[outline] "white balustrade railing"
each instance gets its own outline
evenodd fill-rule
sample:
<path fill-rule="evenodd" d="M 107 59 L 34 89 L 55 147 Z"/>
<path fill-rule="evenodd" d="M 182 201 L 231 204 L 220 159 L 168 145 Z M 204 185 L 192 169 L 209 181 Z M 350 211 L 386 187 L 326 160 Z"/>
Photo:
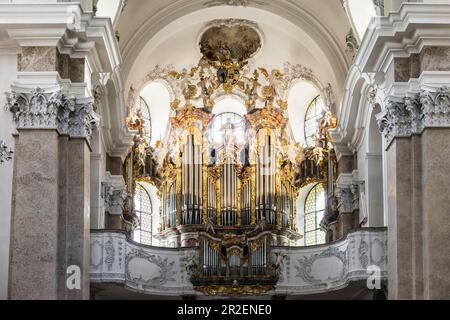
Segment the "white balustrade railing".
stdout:
<path fill-rule="evenodd" d="M 272 247 L 272 262 L 278 269 L 280 277 L 275 289 L 267 294 L 298 295 L 319 293 L 342 289 L 352 281 L 367 280 L 369 276 L 379 276 L 380 280 L 387 280 L 387 229 L 361 229 L 351 233 L 344 239 L 334 243 L 309 247 Z M 92 283 L 114 283 L 122 285 L 130 290 L 154 295 L 171 295 L 175 296 L 200 294 L 193 287 L 190 281 L 190 270 L 198 260 L 198 248 L 162 248 L 140 245 L 128 239 L 124 233 L 116 231 L 91 231 L 91 266 L 90 275 Z"/>

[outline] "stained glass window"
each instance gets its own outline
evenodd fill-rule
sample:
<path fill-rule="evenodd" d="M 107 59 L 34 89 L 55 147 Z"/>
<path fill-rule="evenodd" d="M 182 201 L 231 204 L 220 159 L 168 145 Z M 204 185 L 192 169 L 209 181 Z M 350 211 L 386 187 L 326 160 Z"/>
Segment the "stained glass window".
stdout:
<path fill-rule="evenodd" d="M 150 110 L 148 105 L 144 98 L 140 97 L 139 98 L 137 102 L 137 110 L 140 110 L 143 118 L 144 125 L 146 137 L 147 137 L 148 141 L 151 141 L 152 133 L 152 127 Z"/>
<path fill-rule="evenodd" d="M 310 147 L 314 146 L 315 135 L 319 132 L 319 120 L 323 111 L 323 103 L 321 98 L 322 97 L 318 96 L 313 99 L 308 108 L 306 113 L 305 120 L 305 138 L 307 146 Z"/>
<path fill-rule="evenodd" d="M 135 230 L 133 236 L 134 241 L 144 244 L 148 245 L 152 245 L 152 206 L 150 197 L 148 193 L 142 185 L 137 184 L 135 193 L 134 198 L 134 208 L 139 220 L 139 226 Z"/>
<path fill-rule="evenodd" d="M 325 243 L 325 232 L 320 229 L 320 223 L 323 217 L 325 210 L 325 192 L 322 184 L 317 184 L 309 193 L 306 199 L 305 208 L 304 223 L 305 229 L 304 231 L 305 243 L 306 246 L 313 245 Z"/>

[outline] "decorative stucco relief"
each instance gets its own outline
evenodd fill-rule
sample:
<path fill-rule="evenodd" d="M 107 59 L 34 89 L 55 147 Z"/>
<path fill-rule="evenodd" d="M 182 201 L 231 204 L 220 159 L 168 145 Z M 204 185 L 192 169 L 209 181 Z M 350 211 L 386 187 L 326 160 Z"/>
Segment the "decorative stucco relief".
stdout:
<path fill-rule="evenodd" d="M 323 284 L 329 281 L 332 283 L 342 281 L 345 277 L 347 273 L 348 263 L 348 258 L 347 251 L 342 251 L 337 247 L 330 247 L 319 253 L 314 254 L 309 257 L 303 257 L 298 260 L 298 264 L 294 266 L 298 273 L 296 277 L 301 277 L 305 282 L 312 284 Z M 326 279 L 322 279 L 316 278 L 313 274 L 314 263 L 322 259 L 332 259 L 337 258 L 342 264 L 341 266 L 337 265 L 335 267 L 339 270 L 338 275 L 334 276 L 328 275 Z M 329 269 L 330 273 L 336 273 L 336 269 L 333 270 Z"/>
<path fill-rule="evenodd" d="M 159 287 L 170 281 L 176 281 L 175 276 L 177 272 L 174 268 L 175 261 L 170 261 L 168 257 L 163 257 L 159 255 L 146 253 L 142 248 L 136 249 L 132 248 L 131 251 L 126 254 L 125 262 L 126 268 L 126 280 L 145 289 L 155 287 Z M 130 263 L 136 259 L 140 259 L 156 266 L 157 268 L 157 274 L 151 273 L 153 277 L 145 278 L 139 269 L 134 270 Z"/>

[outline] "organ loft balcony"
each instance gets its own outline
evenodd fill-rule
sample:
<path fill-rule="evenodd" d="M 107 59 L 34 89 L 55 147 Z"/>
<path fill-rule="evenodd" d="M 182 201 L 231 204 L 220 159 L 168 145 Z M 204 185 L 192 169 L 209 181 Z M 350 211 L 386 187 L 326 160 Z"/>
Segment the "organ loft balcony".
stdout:
<path fill-rule="evenodd" d="M 371 298 L 379 292 L 367 286 L 379 282 L 382 288 L 387 280 L 387 232 L 385 228 L 365 228 L 350 232 L 345 239 L 332 243 L 308 247 L 277 246 L 270 231 L 256 232 L 249 237 L 235 236 L 222 237 L 217 233 L 199 233 L 199 247 L 165 248 L 139 244 L 130 239 L 125 232 L 101 230 L 91 232 L 91 256 L 90 273 L 91 291 L 96 299 L 124 298 L 137 299 L 157 299 L 190 297 L 196 299 L 258 297 L 259 299 L 289 296 L 290 299 L 307 299 L 313 297 L 318 299 L 325 294 L 327 299 L 351 295 L 356 299 Z"/>

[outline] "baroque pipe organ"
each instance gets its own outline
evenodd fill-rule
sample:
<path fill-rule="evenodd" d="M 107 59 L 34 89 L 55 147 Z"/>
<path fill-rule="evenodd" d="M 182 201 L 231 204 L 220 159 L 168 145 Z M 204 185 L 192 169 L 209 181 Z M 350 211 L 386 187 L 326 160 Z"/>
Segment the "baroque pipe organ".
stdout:
<path fill-rule="evenodd" d="M 170 71 L 163 77 L 170 80 L 174 95 L 171 104 L 171 114 L 164 139 L 151 146 L 145 137 L 139 110 L 131 108 L 127 123 L 128 127 L 136 132 L 132 151 L 125 164 L 126 179 L 131 194 L 137 181 L 145 181 L 157 187 L 160 200 L 160 229 L 156 237 L 164 247 L 199 247 L 199 257 L 191 278 L 200 288 L 208 276 L 226 282 L 238 278 L 244 282 L 256 275 L 267 276 L 268 281 L 275 281 L 274 268 L 270 264 L 270 245 L 294 245 L 301 236 L 298 232 L 296 207 L 299 189 L 310 183 L 322 183 L 328 193 L 326 220 L 333 214 L 332 203 L 334 188 L 335 158 L 328 130 L 335 128 L 336 120 L 327 108 L 320 121 L 315 146 L 304 149 L 295 140 L 288 122 L 286 93 L 293 79 L 279 70 L 268 71 L 263 68 L 250 69 L 246 62 L 261 46 L 258 34 L 249 26 L 238 24 L 213 26 L 204 33 L 200 44 L 203 57 L 197 66 L 181 71 Z M 232 109 L 216 113 L 215 104 L 222 96 L 234 96 L 243 102 L 245 112 Z M 128 207 L 132 219 L 132 202 Z M 217 34 L 224 38 L 216 40 Z"/>
<path fill-rule="evenodd" d="M 274 108 L 259 110 L 245 116 L 229 113 L 215 115 L 200 109 L 190 107 L 171 119 L 176 132 L 184 132 L 179 138 L 178 152 L 173 152 L 177 157 L 171 164 L 160 169 L 164 172 L 161 187 L 162 206 L 161 213 L 161 235 L 162 239 L 178 234 L 182 230 L 202 231 L 209 224 L 219 228 L 234 230 L 240 227 L 250 230 L 260 223 L 275 227 L 284 237 L 283 243 L 288 244 L 290 240 L 298 239 L 295 222 L 295 199 L 296 189 L 290 172 L 291 164 L 283 160 L 282 152 L 275 142 L 279 140 L 285 128 L 286 118 L 282 116 L 281 111 Z M 190 243 L 197 244 L 195 237 Z"/>

